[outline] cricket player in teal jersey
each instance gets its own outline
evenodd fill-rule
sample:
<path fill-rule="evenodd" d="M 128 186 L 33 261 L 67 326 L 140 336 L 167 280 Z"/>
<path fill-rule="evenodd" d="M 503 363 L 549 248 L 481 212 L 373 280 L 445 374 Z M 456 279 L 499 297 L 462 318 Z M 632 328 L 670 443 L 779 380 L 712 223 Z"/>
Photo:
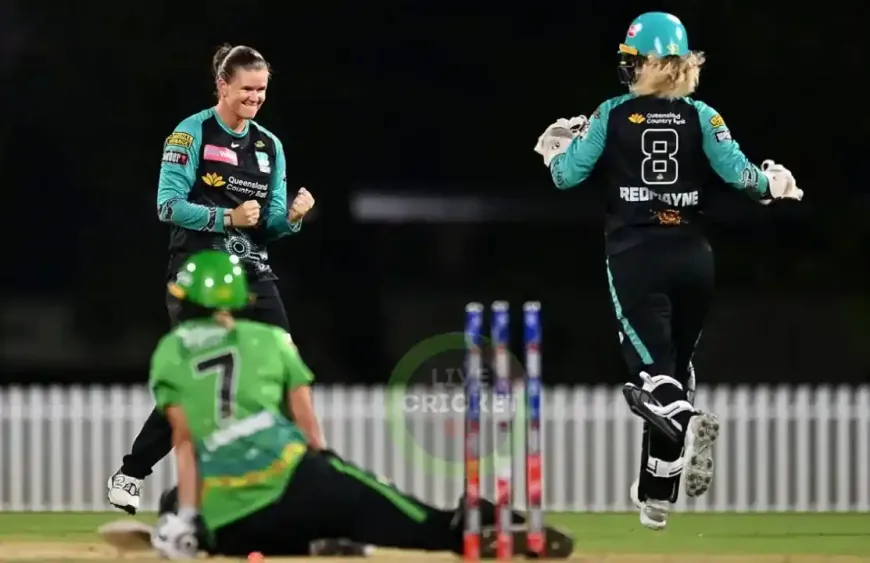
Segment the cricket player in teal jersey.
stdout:
<path fill-rule="evenodd" d="M 686 494 L 695 498 L 708 490 L 713 476 L 712 449 L 720 428 L 715 415 L 698 411 L 690 398 L 694 385 L 692 359 L 712 300 L 714 272 L 712 251 L 699 225 L 706 176 L 711 168 L 725 183 L 764 203 L 779 199 L 801 200 L 803 194 L 789 170 L 769 160 L 757 167 L 743 153 L 721 115 L 703 101 L 691 97 L 698 83 L 704 54 L 690 50 L 686 28 L 675 15 L 651 11 L 634 19 L 618 49 L 620 78 L 630 92 L 602 102 L 589 120 L 584 116 L 559 120 L 547 128 L 535 145 L 558 189 L 574 188 L 599 171 L 606 197 L 605 246 L 610 292 L 625 357 L 634 378 L 623 387 L 628 406 L 646 422 L 639 481 L 632 487 L 644 526 L 657 530 L 665 527 L 670 506 L 677 498 L 681 473 L 685 473 Z"/>
<path fill-rule="evenodd" d="M 201 249 L 220 249 L 238 257 L 251 280 L 253 300 L 236 316 L 269 324 L 290 332 L 288 318 L 268 259 L 267 244 L 301 229 L 303 219 L 315 203 L 312 196 L 305 188 L 298 190 L 288 209 L 286 179 L 287 165 L 282 143 L 276 136 L 253 120 L 265 100 L 270 74 L 269 65 L 259 52 L 247 46 L 223 46 L 212 60 L 218 104 L 182 120 L 165 140 L 156 199 L 157 218 L 170 226 L 168 278 L 174 275 L 187 257 Z M 150 415 L 117 472 L 108 481 L 108 501 L 131 515 L 139 508 L 140 488 L 155 464 L 169 453 L 171 446 L 169 425 L 156 410 Z M 171 324 L 175 325 L 195 314 L 184 302 L 168 291 L 166 301 Z"/>
<path fill-rule="evenodd" d="M 232 312 L 244 308 L 249 298 L 246 273 L 239 258 L 217 250 L 194 253 L 182 266 L 170 288 L 199 314 L 177 326 L 160 340 L 152 357 L 150 382 L 157 408 L 169 420 L 178 470 L 177 510 L 162 514 L 152 534 L 152 544 L 162 557 L 173 559 L 195 558 L 203 539 L 209 552 L 237 556 L 257 551 L 269 556 L 296 552 L 301 541 L 341 538 L 365 544 L 403 549 L 462 552 L 463 506 L 443 511 L 422 502 L 334 454 L 323 451 L 323 440 L 311 406 L 310 387 L 313 376 L 282 329 L 262 323 L 235 318 Z M 559 542 L 549 555 L 566 557 L 574 546 L 568 537 L 548 528 L 548 545 Z M 489 503 L 489 527 L 484 529 L 483 554 L 492 553 L 494 511 Z M 196 526 L 199 517 L 205 525 L 205 539 Z M 519 546 L 526 534 L 517 532 Z"/>

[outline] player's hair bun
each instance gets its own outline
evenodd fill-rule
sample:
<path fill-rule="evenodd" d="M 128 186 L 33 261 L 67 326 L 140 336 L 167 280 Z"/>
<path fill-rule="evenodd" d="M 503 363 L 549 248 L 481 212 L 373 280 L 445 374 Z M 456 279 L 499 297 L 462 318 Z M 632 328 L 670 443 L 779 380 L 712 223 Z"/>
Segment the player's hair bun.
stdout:
<path fill-rule="evenodd" d="M 227 43 L 225 43 L 219 47 L 215 53 L 212 60 L 212 71 L 215 78 L 220 78 L 225 61 L 232 50 L 233 46 Z"/>

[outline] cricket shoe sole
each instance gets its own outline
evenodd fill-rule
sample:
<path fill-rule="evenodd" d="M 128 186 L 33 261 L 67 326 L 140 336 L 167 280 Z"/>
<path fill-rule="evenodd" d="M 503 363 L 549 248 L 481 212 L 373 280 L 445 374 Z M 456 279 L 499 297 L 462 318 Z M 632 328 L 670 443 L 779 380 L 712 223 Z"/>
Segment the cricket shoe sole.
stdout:
<path fill-rule="evenodd" d="M 690 497 L 697 497 L 703 495 L 711 486 L 714 473 L 713 451 L 715 443 L 719 437 L 720 425 L 718 418 L 710 413 L 700 412 L 690 419 L 686 433 L 684 445 L 684 476 L 686 494 Z"/>

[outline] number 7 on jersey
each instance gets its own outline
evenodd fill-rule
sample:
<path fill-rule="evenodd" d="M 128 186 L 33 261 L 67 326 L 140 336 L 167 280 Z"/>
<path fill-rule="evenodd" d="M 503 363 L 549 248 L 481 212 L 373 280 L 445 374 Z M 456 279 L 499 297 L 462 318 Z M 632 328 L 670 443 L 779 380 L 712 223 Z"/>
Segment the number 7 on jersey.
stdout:
<path fill-rule="evenodd" d="M 221 351 L 218 355 L 210 356 L 204 359 L 196 361 L 195 365 L 197 375 L 201 378 L 216 376 L 216 418 L 218 422 L 229 419 L 234 417 L 235 395 L 239 363 L 237 354 L 235 349 Z"/>

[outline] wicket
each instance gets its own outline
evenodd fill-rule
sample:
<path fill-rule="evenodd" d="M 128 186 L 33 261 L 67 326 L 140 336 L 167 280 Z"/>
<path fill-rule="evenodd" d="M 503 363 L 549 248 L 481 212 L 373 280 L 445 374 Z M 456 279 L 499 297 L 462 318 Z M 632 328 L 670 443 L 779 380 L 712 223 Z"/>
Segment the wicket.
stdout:
<path fill-rule="evenodd" d="M 540 347 L 541 341 L 540 302 L 526 302 L 523 306 L 523 325 L 525 364 L 524 392 L 525 398 L 525 494 L 527 506 L 526 538 L 529 550 L 538 557 L 543 557 L 545 546 L 542 508 L 541 365 Z M 466 560 L 480 560 L 481 519 L 479 506 L 481 483 L 480 453 L 482 437 L 481 433 L 482 353 L 482 336 L 484 305 L 470 302 L 466 307 L 465 332 L 467 375 L 466 379 L 465 466 L 466 514 L 464 536 L 464 556 Z M 512 472 L 513 456 L 517 454 L 511 446 L 506 454 L 501 448 L 495 447 L 493 453 L 493 471 L 495 479 L 496 533 L 496 559 L 509 561 L 513 556 L 513 477 Z M 509 304 L 503 301 L 496 301 L 491 306 L 490 325 L 494 382 L 492 403 L 512 404 L 512 378 L 510 357 Z M 492 416 L 494 444 L 513 444 L 513 408 L 501 413 L 493 409 Z"/>

